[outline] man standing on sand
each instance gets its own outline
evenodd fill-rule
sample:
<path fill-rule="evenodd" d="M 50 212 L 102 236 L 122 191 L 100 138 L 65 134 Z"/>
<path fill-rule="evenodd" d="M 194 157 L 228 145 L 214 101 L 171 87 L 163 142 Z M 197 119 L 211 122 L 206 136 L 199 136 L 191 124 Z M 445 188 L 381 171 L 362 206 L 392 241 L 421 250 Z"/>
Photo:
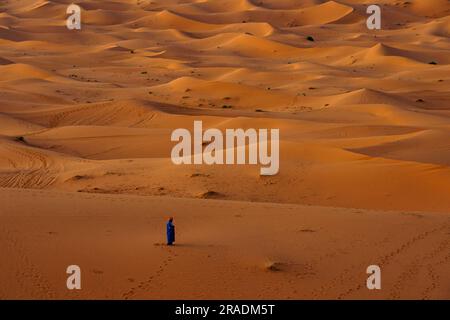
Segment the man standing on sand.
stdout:
<path fill-rule="evenodd" d="M 167 239 L 167 245 L 173 245 L 173 244 L 175 241 L 175 227 L 173 223 L 173 216 L 172 218 L 171 216 L 166 225 Z"/>

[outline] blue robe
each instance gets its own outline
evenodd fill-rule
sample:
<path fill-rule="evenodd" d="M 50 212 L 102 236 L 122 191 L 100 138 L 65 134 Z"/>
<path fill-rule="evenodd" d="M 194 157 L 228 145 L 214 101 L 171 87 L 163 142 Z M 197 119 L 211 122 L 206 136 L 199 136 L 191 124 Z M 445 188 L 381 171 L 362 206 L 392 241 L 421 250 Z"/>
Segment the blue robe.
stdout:
<path fill-rule="evenodd" d="M 167 243 L 168 245 L 172 245 L 175 240 L 175 227 L 171 221 L 168 221 L 167 224 Z"/>

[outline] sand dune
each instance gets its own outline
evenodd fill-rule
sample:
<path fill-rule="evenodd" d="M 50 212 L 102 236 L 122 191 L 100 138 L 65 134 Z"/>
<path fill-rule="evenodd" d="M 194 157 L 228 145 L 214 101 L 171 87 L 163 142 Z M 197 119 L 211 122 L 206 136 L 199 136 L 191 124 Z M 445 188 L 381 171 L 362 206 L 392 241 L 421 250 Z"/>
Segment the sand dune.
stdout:
<path fill-rule="evenodd" d="M 253 8 L 247 8 L 241 5 L 235 11 L 222 11 L 218 12 L 205 10 L 200 14 L 191 13 L 183 6 L 176 9 L 179 12 L 183 12 L 186 16 L 196 20 L 205 21 L 211 19 L 220 23 L 233 23 L 251 21 L 263 22 L 268 21 L 272 25 L 278 27 L 291 27 L 312 24 L 325 24 L 335 22 L 353 12 L 353 8 L 333 1 L 328 2 L 299 9 L 297 8 L 282 9 L 262 10 L 257 5 Z"/>
<path fill-rule="evenodd" d="M 20 64 L 6 64 L 0 67 L 1 76 L 0 77 L 0 81 L 8 81 L 21 79 L 28 78 L 32 78 L 45 79 L 49 78 L 53 76 L 52 74 L 41 69 L 25 64 L 18 63 Z"/>
<path fill-rule="evenodd" d="M 440 0 L 432 0 L 428 1 L 420 0 L 416 0 L 412 2 L 411 10 L 416 14 L 421 15 L 425 15 L 433 17 L 443 17 L 447 16 L 450 12 L 450 5 L 448 1 Z"/>
<path fill-rule="evenodd" d="M 393 95 L 378 91 L 364 88 L 357 90 L 342 95 L 335 100 L 337 104 L 344 105 L 369 104 L 378 104 L 407 105 L 408 101 L 401 98 L 396 97 Z"/>
<path fill-rule="evenodd" d="M 33 123 L 31 123 L 0 113 L 0 134 L 7 136 L 17 136 L 32 132 L 38 131 L 44 128 L 40 126 Z"/>
<path fill-rule="evenodd" d="M 12 63 L 12 61 L 5 59 L 0 57 L 0 65 L 7 65 Z"/>
<path fill-rule="evenodd" d="M 450 209 L 450 53 L 450 2 L 445 0 L 382 1 L 382 30 L 367 30 L 367 1 L 278 0 L 151 0 L 78 1 L 82 9 L 82 30 L 70 31 L 65 26 L 70 0 L 3 1 L 0 10 L 0 212 L 0 251 L 11 257 L 0 269 L 0 298 L 393 298 L 449 298 L 448 222 Z M 192 129 L 195 120 L 202 120 L 204 128 L 280 129 L 280 172 L 277 176 L 261 177 L 258 165 L 175 166 L 170 159 L 172 131 L 178 128 Z M 60 268 L 70 260 L 65 251 L 81 231 L 85 236 L 73 250 L 95 287 L 74 295 L 59 288 Z M 364 290 L 364 268 L 374 262 L 386 269 L 384 291 L 374 293 Z M 162 247 L 165 216 L 175 215 L 181 241 L 173 248 Z M 179 292 L 163 290 L 148 294 L 162 283 L 179 285 Z M 189 291 L 194 283 L 200 286 L 197 292 Z M 337 273 L 329 271 L 332 263 Z"/>

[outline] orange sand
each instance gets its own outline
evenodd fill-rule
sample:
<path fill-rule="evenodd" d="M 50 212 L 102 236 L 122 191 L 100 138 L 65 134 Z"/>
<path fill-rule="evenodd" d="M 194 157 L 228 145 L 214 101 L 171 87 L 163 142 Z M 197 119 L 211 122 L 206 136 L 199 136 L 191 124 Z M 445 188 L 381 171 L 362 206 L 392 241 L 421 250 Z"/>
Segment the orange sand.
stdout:
<path fill-rule="evenodd" d="M 444 0 L 378 1 L 382 8 L 382 30 L 369 31 L 365 26 L 367 1 L 221 0 L 148 0 L 76 1 L 83 8 L 81 32 L 66 29 L 66 7 L 73 1 L 7 0 L 0 5 L 0 262 L 0 298 L 394 298 L 450 298 L 450 12 L 450 3 Z M 192 127 L 194 120 L 202 120 L 205 128 L 280 128 L 280 174 L 270 177 L 259 177 L 260 166 L 174 166 L 170 160 L 172 130 Z M 65 287 L 66 266 L 79 263 L 83 271 L 83 291 L 70 293 Z M 365 270 L 369 264 L 379 264 L 383 271 L 383 290 L 367 291 Z M 170 249 L 158 244 L 164 242 L 164 218 L 175 215 L 178 245 Z"/>

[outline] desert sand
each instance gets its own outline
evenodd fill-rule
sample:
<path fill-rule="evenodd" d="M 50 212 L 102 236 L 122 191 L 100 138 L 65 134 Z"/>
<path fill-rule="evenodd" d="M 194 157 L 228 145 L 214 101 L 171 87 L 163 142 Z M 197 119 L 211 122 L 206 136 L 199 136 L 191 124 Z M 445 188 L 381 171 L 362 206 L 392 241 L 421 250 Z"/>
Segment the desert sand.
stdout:
<path fill-rule="evenodd" d="M 75 1 L 82 7 L 82 30 L 66 29 L 66 8 L 73 0 L 6 0 L 0 4 L 0 298 L 177 299 L 183 298 L 346 299 L 450 299 L 450 2 L 445 0 L 377 1 L 382 9 L 382 30 L 368 30 L 366 8 L 372 1 L 266 0 L 152 0 Z M 170 159 L 172 130 L 192 127 L 195 120 L 202 120 L 205 128 L 280 128 L 280 172 L 276 176 L 260 177 L 259 166 L 175 166 Z M 81 265 L 83 277 L 82 291 L 67 291 L 65 268 L 71 264 Z M 382 290 L 369 291 L 365 286 L 367 265 L 378 264 L 383 270 Z M 166 218 L 174 215 L 177 228 L 177 245 L 168 249 L 164 244 Z"/>

